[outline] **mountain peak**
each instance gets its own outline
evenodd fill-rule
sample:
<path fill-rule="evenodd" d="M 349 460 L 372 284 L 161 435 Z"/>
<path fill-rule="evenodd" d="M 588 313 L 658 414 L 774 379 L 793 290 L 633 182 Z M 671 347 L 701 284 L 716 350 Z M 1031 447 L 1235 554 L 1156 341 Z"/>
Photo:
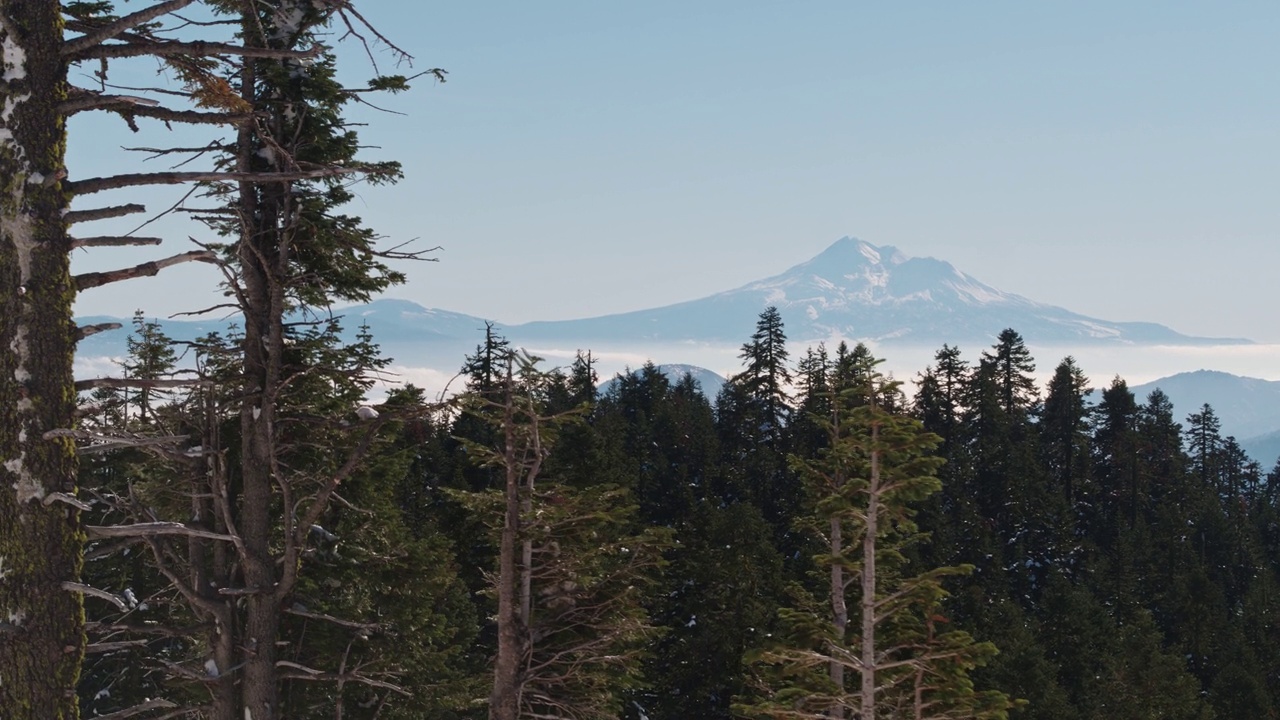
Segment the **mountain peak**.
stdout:
<path fill-rule="evenodd" d="M 821 253 L 813 258 L 808 264 L 837 268 L 880 264 L 897 265 L 909 259 L 894 246 L 878 246 L 850 236 L 845 236 L 836 241 Z"/>

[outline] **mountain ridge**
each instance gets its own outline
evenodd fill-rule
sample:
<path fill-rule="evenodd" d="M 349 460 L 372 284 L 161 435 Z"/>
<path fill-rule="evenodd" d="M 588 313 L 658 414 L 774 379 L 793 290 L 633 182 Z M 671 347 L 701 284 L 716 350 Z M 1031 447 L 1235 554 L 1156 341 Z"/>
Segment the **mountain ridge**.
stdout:
<path fill-rule="evenodd" d="M 807 342 L 836 339 L 934 344 L 992 340 L 1005 328 L 1014 327 L 1030 342 L 1042 344 L 1096 343 L 1149 344 L 1250 344 L 1249 339 L 1192 337 L 1153 322 L 1107 322 L 990 287 L 945 261 L 930 257 L 910 257 L 894 246 L 878 246 L 846 235 L 823 252 L 776 275 L 704 297 L 660 307 L 571 320 L 538 321 L 508 326 L 513 335 L 533 338 L 576 337 L 610 340 L 683 341 L 732 341 L 748 336 L 757 314 L 769 305 L 778 307 L 791 338 Z"/>
<path fill-rule="evenodd" d="M 735 344 L 750 336 L 759 313 L 771 304 L 779 308 L 791 340 L 803 343 L 845 340 L 939 346 L 944 343 L 990 342 L 1003 329 L 1013 327 L 1032 345 L 1116 344 L 1121 345 L 1191 345 L 1252 343 L 1242 338 L 1206 338 L 1185 335 L 1156 323 L 1114 322 L 1093 318 L 996 289 L 938 258 L 909 256 L 894 246 L 880 246 L 845 236 L 817 255 L 778 274 L 700 298 L 654 308 L 576 319 L 504 324 L 468 314 L 422 306 L 411 301 L 384 297 L 366 304 L 332 310 L 344 319 L 346 332 L 353 334 L 361 323 L 368 323 L 376 341 L 393 356 L 457 358 L 474 347 L 488 323 L 515 344 L 550 343 L 581 347 L 660 342 L 670 343 Z M 161 320 L 164 331 L 175 339 L 190 340 L 211 331 L 226 331 L 237 318 L 194 321 Z M 94 335 L 81 342 L 80 355 L 123 356 L 125 331 Z M 129 320 L 98 316 L 78 319 L 83 323 L 121 322 L 128 328 Z"/>

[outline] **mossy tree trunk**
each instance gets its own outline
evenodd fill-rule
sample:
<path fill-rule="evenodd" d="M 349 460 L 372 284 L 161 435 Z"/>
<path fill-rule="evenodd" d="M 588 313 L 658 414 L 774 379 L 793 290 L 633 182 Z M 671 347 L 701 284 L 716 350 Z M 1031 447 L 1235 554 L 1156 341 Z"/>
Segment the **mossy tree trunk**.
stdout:
<path fill-rule="evenodd" d="M 56 499 L 74 493 L 76 458 L 69 439 L 44 440 L 46 431 L 71 426 L 75 398 L 72 370 L 75 330 L 71 317 L 73 295 L 64 215 L 68 202 L 60 181 L 64 167 L 65 125 L 57 103 L 66 96 L 66 65 L 61 57 L 62 25 L 58 0 L 0 0 L 0 174 L 0 407 L 0 592 L 0 707 L 6 720 L 52 720 L 78 717 L 75 689 L 84 648 L 83 610 L 80 596 L 63 588 L 79 576 L 82 541 L 77 510 Z"/>

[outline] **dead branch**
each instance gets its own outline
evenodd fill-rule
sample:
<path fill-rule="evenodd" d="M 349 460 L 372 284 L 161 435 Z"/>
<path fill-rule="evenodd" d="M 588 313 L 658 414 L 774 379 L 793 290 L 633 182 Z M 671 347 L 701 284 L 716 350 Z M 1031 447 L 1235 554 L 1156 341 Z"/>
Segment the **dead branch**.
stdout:
<path fill-rule="evenodd" d="M 163 107 L 133 106 L 105 108 L 118 113 L 131 125 L 133 117 L 145 117 L 166 122 L 176 122 L 188 124 L 215 124 L 236 125 L 252 119 L 253 115 L 244 113 L 210 112 L 185 110 L 175 110 Z"/>
<path fill-rule="evenodd" d="M 131 640 L 127 641 L 122 641 L 95 643 L 90 643 L 86 645 L 85 654 L 97 654 L 132 648 L 145 647 L 148 641 L 144 640 Z"/>
<path fill-rule="evenodd" d="M 139 537 L 150 538 L 167 535 L 176 535 L 188 537 L 195 537 L 232 542 L 236 542 L 238 538 L 228 535 L 193 527 L 177 522 L 151 522 L 126 525 L 104 526 L 83 526 L 86 533 L 93 538 L 128 537 Z"/>
<path fill-rule="evenodd" d="M 303 50 L 280 50 L 268 48 L 242 46 L 223 43 L 202 41 L 183 42 L 175 41 L 156 41 L 152 42 L 132 42 L 125 44 L 97 45 L 68 55 L 72 62 L 90 59 L 107 59 L 152 56 L 160 57 L 180 55 L 187 56 L 210 57 L 232 56 L 275 59 L 305 59 L 317 57 L 322 49 L 319 45 Z"/>
<path fill-rule="evenodd" d="M 374 69 L 377 73 L 377 64 L 367 40 L 356 28 L 349 18 L 348 14 L 355 17 L 377 40 L 381 42 L 396 55 L 397 63 L 404 62 L 412 64 L 413 56 L 398 46 L 381 33 L 367 20 L 347 2 L 342 2 L 338 7 L 338 13 L 347 29 L 347 34 L 355 37 L 361 42 Z"/>
<path fill-rule="evenodd" d="M 153 379 L 131 378 L 108 378 L 104 377 L 77 381 L 75 385 L 77 391 L 87 390 L 100 387 L 119 388 L 164 389 L 211 386 L 213 382 L 209 380 L 195 379 Z M 54 430 L 45 434 L 46 438 L 59 436 L 64 431 Z M 186 439 L 188 436 L 171 436 L 162 439 L 168 441 L 172 441 L 176 439 Z M 119 440 L 125 438 L 107 438 L 103 436 L 97 436 L 103 439 Z M 150 440 L 150 438 L 137 438 L 141 440 Z"/>
<path fill-rule="evenodd" d="M 137 635 L 148 635 L 160 637 L 179 638 L 188 638 L 196 633 L 208 629 L 208 623 L 201 623 L 177 627 L 168 626 L 157 624 L 144 624 L 140 625 L 114 622 L 86 621 L 86 631 L 103 635 L 119 633 Z"/>
<path fill-rule="evenodd" d="M 64 183 L 64 189 L 75 195 L 85 195 L 112 189 L 135 186 L 159 184 L 179 184 L 187 182 L 239 182 L 256 183 L 289 182 L 323 178 L 360 173 L 377 173 L 376 168 L 357 167 L 327 167 L 289 172 L 177 172 L 143 173 L 94 178 Z"/>
<path fill-rule="evenodd" d="M 177 435 L 157 437 L 146 437 L 131 435 L 112 436 L 76 429 L 61 428 L 47 431 L 42 435 L 43 439 L 48 440 L 56 438 L 69 438 L 81 440 L 100 442 L 104 441 L 126 444 L 131 447 L 135 447 L 182 442 L 189 439 L 189 435 Z M 119 387 L 139 387 L 135 385 L 120 385 Z"/>
<path fill-rule="evenodd" d="M 380 629 L 381 625 L 374 623 L 363 623 L 345 620 L 335 617 L 329 615 L 291 608 L 281 608 L 284 613 L 306 618 L 329 622 L 344 627 L 360 630 L 371 631 Z"/>
<path fill-rule="evenodd" d="M 106 600 L 116 605 L 121 612 L 127 612 L 129 608 L 128 604 L 121 598 L 109 592 L 76 582 L 65 581 L 61 583 L 61 587 L 65 590 L 76 592 Z"/>
<path fill-rule="evenodd" d="M 90 336 L 106 331 L 121 329 L 124 326 L 120 323 L 111 322 L 77 327 L 77 340 L 82 340 Z"/>
<path fill-rule="evenodd" d="M 59 54 L 69 56 L 111 39 L 131 29 L 178 10 L 191 4 L 195 0 L 168 0 L 124 16 L 82 36 L 64 42 Z"/>
<path fill-rule="evenodd" d="M 103 272 L 84 273 L 73 278 L 77 291 L 81 291 L 120 281 L 155 275 L 165 268 L 187 262 L 200 262 L 213 263 L 217 262 L 217 254 L 204 250 L 196 250 L 126 268 Z"/>
<path fill-rule="evenodd" d="M 162 239 L 157 237 L 100 236 L 82 238 L 71 238 L 71 249 L 86 247 L 111 247 L 157 245 L 162 244 Z"/>
<path fill-rule="evenodd" d="M 65 115 L 72 115 L 79 112 L 97 109 L 127 107 L 155 107 L 159 105 L 158 101 L 137 96 L 123 95 L 112 95 L 102 94 L 90 91 L 85 91 L 59 103 L 58 110 Z"/>
<path fill-rule="evenodd" d="M 210 215 L 234 215 L 238 214 L 238 210 L 230 208 L 178 208 L 177 211 L 191 214 Z"/>
<path fill-rule="evenodd" d="M 319 681 L 337 681 L 354 682 L 389 690 L 405 696 L 411 695 L 405 689 L 395 684 L 366 676 L 357 672 L 347 673 L 339 673 L 323 671 L 294 662 L 286 660 L 280 660 L 276 662 L 276 667 L 286 669 L 280 674 L 280 678 Z"/>
<path fill-rule="evenodd" d="M 145 212 L 145 205 L 131 204 L 79 211 L 70 211 L 65 214 L 64 219 L 68 224 L 120 217 L 125 215 Z"/>
<path fill-rule="evenodd" d="M 138 705 L 105 715 L 95 716 L 95 720 L 123 720 L 157 709 L 168 709 L 180 707 L 178 705 L 168 700 L 161 698 L 150 699 Z M 168 715 L 165 717 L 173 717 L 173 715 Z"/>
<path fill-rule="evenodd" d="M 233 303 L 221 303 L 199 310 L 187 311 L 175 313 L 169 316 L 170 319 L 187 316 L 198 316 L 210 313 L 218 310 L 229 309 L 239 311 L 240 305 Z"/>
<path fill-rule="evenodd" d="M 185 204 L 188 199 L 199 190 L 199 185 L 192 185 L 183 196 L 168 208 L 143 222 L 138 226 L 130 230 L 128 234 L 132 235 L 140 231 L 149 225 L 172 213 L 178 208 Z M 190 236 L 188 236 L 189 240 L 203 250 L 209 251 L 211 249 L 207 245 L 200 243 Z M 194 159 L 190 158 L 187 162 Z"/>
<path fill-rule="evenodd" d="M 48 506 L 55 502 L 62 502 L 77 508 L 83 511 L 89 511 L 92 509 L 90 505 L 68 494 L 60 492 L 54 492 L 46 495 L 42 502 L 43 505 Z"/>

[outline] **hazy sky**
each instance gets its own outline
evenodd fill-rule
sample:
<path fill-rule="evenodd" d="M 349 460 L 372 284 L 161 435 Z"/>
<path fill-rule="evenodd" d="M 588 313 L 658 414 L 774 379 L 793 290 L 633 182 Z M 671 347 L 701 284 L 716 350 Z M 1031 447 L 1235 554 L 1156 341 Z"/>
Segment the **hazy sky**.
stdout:
<path fill-rule="evenodd" d="M 1280 2 L 913 2 L 588 1 L 427 3 L 374 0 L 362 4 L 367 17 L 417 58 L 413 69 L 446 68 L 448 84 L 419 81 L 411 93 L 376 101 L 405 115 L 358 111 L 371 158 L 400 158 L 409 177 L 395 188 L 363 188 L 354 209 L 390 240 L 443 246 L 438 263 L 409 266 L 411 283 L 391 295 L 508 322 L 588 316 L 672 303 L 734 287 L 805 261 L 845 234 L 946 260 L 993 286 L 1104 319 L 1157 321 L 1183 332 L 1280 341 L 1275 312 L 1280 295 L 1280 42 Z M 86 293 L 80 313 L 168 313 L 210 304 L 217 276 L 211 268 L 190 266 L 151 280 Z M 107 117 L 76 119 L 72 129 L 72 177 L 127 171 L 112 151 L 119 145 L 155 145 L 169 138 L 131 135 Z M 77 258 L 78 270 L 136 262 L 155 251 L 98 250 Z M 348 45 L 345 69 L 354 83 L 372 75 L 361 52 Z M 186 251 L 186 228 L 164 222 L 170 252 Z M 169 195 L 153 193 L 150 210 L 162 210 Z"/>

